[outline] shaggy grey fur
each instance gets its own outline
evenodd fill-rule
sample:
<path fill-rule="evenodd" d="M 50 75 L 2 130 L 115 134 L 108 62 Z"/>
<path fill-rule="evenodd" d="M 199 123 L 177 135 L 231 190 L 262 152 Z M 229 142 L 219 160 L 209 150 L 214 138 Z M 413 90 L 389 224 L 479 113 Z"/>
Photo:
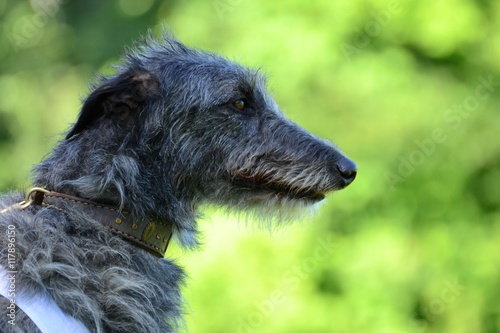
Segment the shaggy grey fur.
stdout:
<path fill-rule="evenodd" d="M 135 217 L 150 216 L 173 223 L 174 238 L 187 249 L 197 245 L 196 215 L 201 204 L 213 204 L 253 213 L 271 223 L 287 220 L 300 208 L 311 206 L 322 200 L 327 192 L 344 188 L 355 178 L 356 165 L 331 144 L 317 138 L 284 117 L 265 87 L 265 79 L 258 71 L 246 68 L 217 55 L 188 48 L 167 34 L 157 41 L 148 36 L 142 45 L 128 53 L 114 76 L 101 78 L 85 101 L 77 122 L 48 158 L 34 168 L 34 185 L 126 209 Z M 177 331 L 182 320 L 182 302 L 179 290 L 184 278 L 182 270 L 170 259 L 159 259 L 129 243 L 78 211 L 67 214 L 55 209 L 32 206 L 24 210 L 12 210 L 0 215 L 0 235 L 6 235 L 8 225 L 15 225 L 16 241 L 17 289 L 32 294 L 44 289 L 50 293 L 62 310 L 80 320 L 93 332 L 135 332 L 161 333 Z M 1 332 L 38 332 L 30 321 L 19 313 L 15 329 L 7 323 L 8 317 L 0 314 Z M 0 210 L 22 200 L 21 194 L 8 194 L 1 199 Z M 7 236 L 0 236 L 2 264 L 7 258 Z"/>

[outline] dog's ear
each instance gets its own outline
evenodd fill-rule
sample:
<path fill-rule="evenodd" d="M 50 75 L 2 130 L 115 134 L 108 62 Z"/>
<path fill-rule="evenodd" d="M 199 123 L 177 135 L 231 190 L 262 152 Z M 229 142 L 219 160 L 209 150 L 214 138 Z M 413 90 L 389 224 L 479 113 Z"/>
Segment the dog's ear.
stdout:
<path fill-rule="evenodd" d="M 146 103 L 151 103 L 160 95 L 160 86 L 157 79 L 152 73 L 145 71 L 130 71 L 121 74 L 109 80 L 105 81 L 95 90 L 88 96 L 84 103 L 78 119 L 71 130 L 67 134 L 66 139 L 69 139 L 96 124 L 101 120 L 108 117 L 117 123 L 126 123 L 134 120 Z"/>

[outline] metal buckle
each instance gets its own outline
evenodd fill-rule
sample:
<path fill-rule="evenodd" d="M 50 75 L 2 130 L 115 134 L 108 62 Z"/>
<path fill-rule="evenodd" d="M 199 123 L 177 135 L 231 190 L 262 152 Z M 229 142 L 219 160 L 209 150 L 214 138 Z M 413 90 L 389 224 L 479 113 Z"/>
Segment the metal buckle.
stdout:
<path fill-rule="evenodd" d="M 18 203 L 12 205 L 4 209 L 0 210 L 0 214 L 2 214 L 12 210 L 21 210 L 25 209 L 30 206 L 31 206 L 34 201 L 33 195 L 37 192 L 41 192 L 45 194 L 51 192 L 43 188 L 35 187 L 26 192 L 25 200 L 24 200 Z"/>

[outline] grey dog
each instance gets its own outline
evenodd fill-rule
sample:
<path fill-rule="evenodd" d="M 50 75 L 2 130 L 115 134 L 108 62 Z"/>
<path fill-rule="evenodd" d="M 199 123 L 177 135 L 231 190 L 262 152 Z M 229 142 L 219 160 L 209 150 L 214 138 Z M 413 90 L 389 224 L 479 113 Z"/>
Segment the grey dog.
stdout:
<path fill-rule="evenodd" d="M 197 246 L 197 215 L 201 205 L 208 204 L 256 215 L 263 222 L 274 224 L 292 218 L 297 211 L 320 202 L 327 192 L 343 189 L 355 179 L 357 166 L 332 144 L 316 137 L 286 118 L 265 88 L 265 79 L 259 71 L 241 66 L 218 55 L 189 48 L 167 33 L 158 39 L 149 36 L 124 58 L 115 75 L 101 78 L 84 101 L 78 120 L 49 156 L 34 168 L 34 185 L 38 187 L 25 197 L 20 193 L 5 194 L 0 203 L 0 222 L 1 266 L 15 273 L 15 292 L 29 298 L 43 292 L 49 295 L 63 312 L 78 320 L 91 332 L 143 332 L 154 333 L 177 332 L 182 325 L 183 302 L 179 290 L 184 280 L 184 272 L 171 260 L 162 258 L 170 237 L 187 249 Z M 4 332 L 40 332 L 30 317 L 16 306 L 14 326 L 8 316 L 0 314 L 0 329 Z M 0 309 L 6 309 L 12 301 L 3 296 Z"/>

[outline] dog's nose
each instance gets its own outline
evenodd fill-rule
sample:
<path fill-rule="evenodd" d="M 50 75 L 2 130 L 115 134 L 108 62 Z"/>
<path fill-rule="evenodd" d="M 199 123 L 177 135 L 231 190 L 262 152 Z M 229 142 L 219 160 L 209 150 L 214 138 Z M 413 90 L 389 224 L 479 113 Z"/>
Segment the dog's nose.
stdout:
<path fill-rule="evenodd" d="M 355 178 L 357 173 L 357 168 L 358 170 L 356 163 L 347 158 L 343 158 L 340 162 L 337 163 L 337 168 L 341 177 L 342 181 L 344 182 L 344 186 L 347 186 L 353 182 Z"/>

